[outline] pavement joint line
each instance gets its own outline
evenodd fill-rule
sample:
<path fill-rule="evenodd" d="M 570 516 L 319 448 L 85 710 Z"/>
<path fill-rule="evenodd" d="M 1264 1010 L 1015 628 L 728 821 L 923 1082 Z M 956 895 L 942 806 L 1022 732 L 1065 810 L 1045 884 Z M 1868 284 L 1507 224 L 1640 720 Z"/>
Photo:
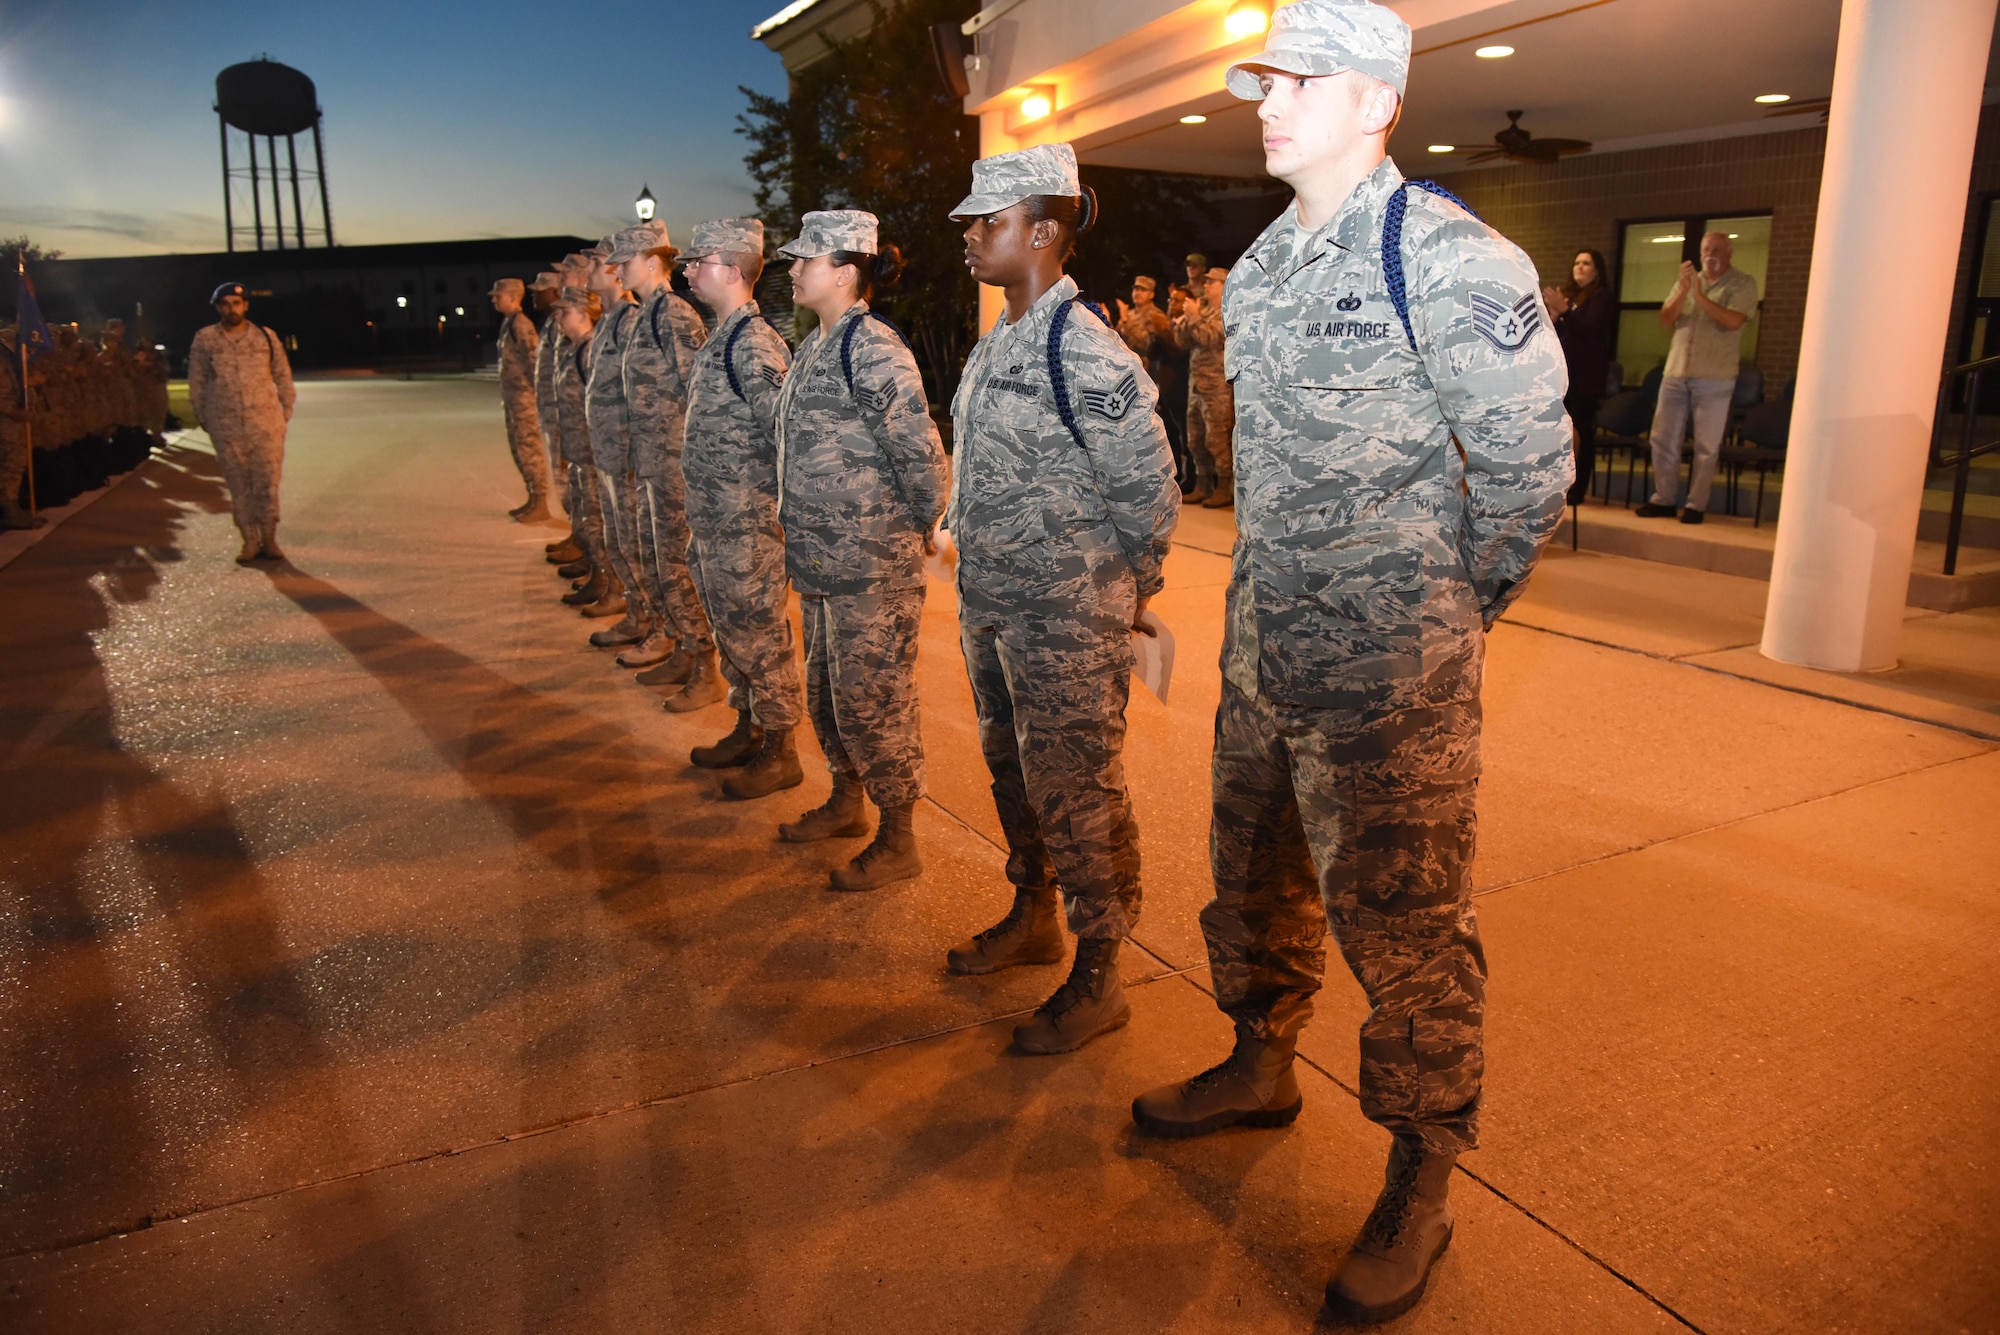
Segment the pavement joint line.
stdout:
<path fill-rule="evenodd" d="M 1689 1330 L 1706 1335 L 1701 1328 L 1651 1292 L 1486 1179 L 1460 1163 L 1454 1163 L 1454 1169 L 1500 1200 L 1613 1278 L 1633 1291 Z M 1320 1074 L 1359 1105 L 1359 1091 L 1307 1054 L 1298 1051 L 1293 1058 Z M 1189 984 L 1213 999 L 1213 989 L 1188 976 Z"/>
<path fill-rule="evenodd" d="M 1968 736 L 1987 741 L 2000 742 L 2000 731 L 1988 732 L 1968 724 L 1945 722 L 1881 705 L 1873 704 L 1804 687 L 1777 682 L 1694 661 L 1696 655 L 1725 652 L 1746 646 L 1724 646 L 1720 648 L 1699 650 L 1684 656 L 1657 653 L 1610 641 L 1536 625 L 1530 622 L 1510 618 L 1502 622 L 1519 628 L 1646 658 L 1788 693 L 1816 699 Z"/>
<path fill-rule="evenodd" d="M 419 1153 L 320 1178 L 315 1178 L 159 1216 L 147 1215 L 136 1223 L 111 1227 L 44 1245 L 0 1253 L 0 1265 L 45 1259 L 173 1224 L 186 1224 L 238 1207 L 271 1201 L 297 1193 L 358 1180 L 387 1171 L 449 1159 L 506 1146 L 633 1113 L 647 1111 L 703 1095 L 815 1069 L 1014 1020 L 1033 1014 L 1037 1007 L 1025 1007 L 844 1052 L 696 1086 L 496 1134 L 486 1139 Z M 1132 987 L 1146 986 L 1186 974 L 1182 971 L 1134 981 Z"/>
<path fill-rule="evenodd" d="M 1990 751 L 1971 755 L 1951 757 L 1859 782 L 1838 790 L 1802 798 L 1783 805 L 1745 814 L 1622 849 L 1617 849 L 1561 867 L 1524 876 L 1473 892 L 1475 898 L 1553 878 L 1618 858 L 1641 853 L 1746 823 L 1839 798 L 1877 785 L 1889 783 L 1944 767 L 1984 758 Z"/>

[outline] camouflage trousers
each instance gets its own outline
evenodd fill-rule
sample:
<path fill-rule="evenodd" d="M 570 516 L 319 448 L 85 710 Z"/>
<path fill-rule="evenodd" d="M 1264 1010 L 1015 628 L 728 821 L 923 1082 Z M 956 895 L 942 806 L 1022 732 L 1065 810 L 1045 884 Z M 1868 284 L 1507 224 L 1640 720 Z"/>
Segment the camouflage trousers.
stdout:
<path fill-rule="evenodd" d="M 279 493 L 283 459 L 284 430 L 229 431 L 210 427 L 209 432 L 230 495 L 233 520 L 238 529 L 248 533 L 280 520 Z"/>
<path fill-rule="evenodd" d="M 1417 1137 L 1434 1149 L 1452 1154 L 1475 1148 L 1483 1068 L 1483 1019 L 1486 964 L 1470 897 L 1481 712 L 1479 701 L 1372 713 L 1278 707 L 1261 694 L 1253 698 L 1225 679 L 1216 725 L 1212 769 L 1211 861 L 1217 896 L 1200 913 L 1219 1008 L 1260 1035 L 1295 1035 L 1307 1024 L 1324 972 L 1328 927 L 1371 1006 L 1360 1033 L 1360 1103 L 1365 1116 L 1395 1133 Z"/>
<path fill-rule="evenodd" d="M 546 497 L 551 489 L 548 455 L 540 431 L 538 410 L 533 393 L 504 395 L 503 402 L 510 446 L 516 466 L 532 498 Z"/>
<path fill-rule="evenodd" d="M 1137 924 L 1142 900 L 1138 838 L 1122 762 L 1130 679 L 1129 655 L 1090 655 L 1104 664 L 1082 672 L 1073 667 L 1077 625 L 1064 621 L 961 626 L 961 642 L 976 708 L 981 747 L 992 779 L 992 791 L 1008 850 L 1007 877 L 1018 888 L 1058 883 L 1064 893 L 1068 925 L 1078 937 L 1123 938 Z"/>
<path fill-rule="evenodd" d="M 766 728 L 794 728 L 801 720 L 801 681 L 786 604 L 787 573 L 782 539 L 773 534 L 752 532 L 693 538 L 689 548 L 689 564 L 720 655 L 731 709 L 751 711 L 756 722 Z"/>
<path fill-rule="evenodd" d="M 671 477 L 638 477 L 639 503 L 637 518 L 638 569 L 646 584 L 646 597 L 655 615 L 655 626 L 677 641 L 681 647 L 696 655 L 713 652 L 715 647 L 707 615 L 697 594 L 689 563 L 690 535 L 685 512 L 685 488 L 676 457 Z"/>
<path fill-rule="evenodd" d="M 29 456 L 29 440 L 17 423 L 0 423 L 0 507 L 15 505 L 26 506 L 25 480 Z"/>
<path fill-rule="evenodd" d="M 915 668 L 925 589 L 920 587 L 851 595 L 801 596 L 806 706 L 830 771 L 858 775 L 870 799 L 883 809 L 913 802 L 925 795 L 923 746 L 920 733 Z"/>
<path fill-rule="evenodd" d="M 1190 380 L 1186 431 L 1187 449 L 1192 457 L 1199 477 L 1205 481 L 1212 481 L 1220 476 L 1233 474 L 1233 435 L 1235 416 L 1232 387 L 1229 382 L 1218 378 L 1212 385 Z"/>
<path fill-rule="evenodd" d="M 646 584 L 642 581 L 638 533 L 640 510 L 639 483 L 630 473 L 614 474 L 610 469 L 599 467 L 597 471 L 600 508 L 604 538 L 604 554 L 624 588 L 628 611 L 633 620 L 655 626 L 661 623 L 649 603 Z"/>
<path fill-rule="evenodd" d="M 537 419 L 541 443 L 553 483 L 560 484 L 566 476 L 568 464 L 561 451 L 559 434 L 556 425 L 558 418 L 554 407 L 537 398 Z"/>
<path fill-rule="evenodd" d="M 600 491 L 596 469 L 590 464 L 567 463 L 568 492 L 565 508 L 572 521 L 572 531 L 586 556 L 594 565 L 602 567 L 607 559 L 606 546 Z"/>

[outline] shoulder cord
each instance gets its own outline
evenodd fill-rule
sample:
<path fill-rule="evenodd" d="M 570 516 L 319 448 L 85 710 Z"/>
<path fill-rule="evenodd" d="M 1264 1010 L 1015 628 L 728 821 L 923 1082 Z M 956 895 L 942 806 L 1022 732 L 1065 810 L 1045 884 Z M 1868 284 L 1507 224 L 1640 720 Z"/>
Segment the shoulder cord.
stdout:
<path fill-rule="evenodd" d="M 857 333 L 865 320 L 875 320 L 894 333 L 907 349 L 909 345 L 907 339 L 896 325 L 878 312 L 871 309 L 862 316 L 850 322 L 842 337 L 841 350 L 841 362 L 843 375 L 850 397 L 854 394 L 854 385 L 852 365 L 852 344 Z"/>
<path fill-rule="evenodd" d="M 1052 314 L 1047 346 L 1047 356 L 1050 380 L 1058 414 L 1080 450 L 1086 448 L 1081 430 L 1070 402 L 1061 356 L 1061 339 L 1071 310 L 1081 299 L 1072 297 L 1057 306 Z"/>
<path fill-rule="evenodd" d="M 1402 182 L 1386 203 L 1382 244 L 1382 264 L 1389 295 L 1413 351 L 1417 347 L 1409 314 L 1402 251 L 1402 232 L 1409 188 L 1418 188 L 1456 204 L 1477 220 L 1478 216 L 1463 200 L 1431 180 L 1415 180 Z"/>
<path fill-rule="evenodd" d="M 729 386 L 739 401 L 747 401 L 740 378 L 734 365 L 734 351 L 738 340 L 754 320 L 763 322 L 777 334 L 776 328 L 760 312 L 741 321 L 726 340 L 722 355 L 723 365 Z"/>

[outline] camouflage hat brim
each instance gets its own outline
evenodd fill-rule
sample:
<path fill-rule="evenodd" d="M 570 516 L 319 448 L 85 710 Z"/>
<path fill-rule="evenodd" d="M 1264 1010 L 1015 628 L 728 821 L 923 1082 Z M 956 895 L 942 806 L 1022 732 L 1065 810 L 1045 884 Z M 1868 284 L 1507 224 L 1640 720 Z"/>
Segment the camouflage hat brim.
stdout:
<path fill-rule="evenodd" d="M 1228 91 L 1241 100 L 1260 101 L 1265 96 L 1259 75 L 1269 72 L 1315 77 L 1335 75 L 1359 66 L 1345 64 L 1322 53 L 1307 51 L 1278 49 L 1262 52 L 1256 58 L 1231 65 L 1225 76 L 1225 84 Z"/>
<path fill-rule="evenodd" d="M 800 259 L 809 259 L 833 253 L 836 248 L 802 236 L 793 240 L 778 248 L 778 255 Z"/>
<path fill-rule="evenodd" d="M 1029 197 L 1027 193 L 976 194 L 968 195 L 949 215 L 954 221 L 991 215 L 999 212 Z"/>

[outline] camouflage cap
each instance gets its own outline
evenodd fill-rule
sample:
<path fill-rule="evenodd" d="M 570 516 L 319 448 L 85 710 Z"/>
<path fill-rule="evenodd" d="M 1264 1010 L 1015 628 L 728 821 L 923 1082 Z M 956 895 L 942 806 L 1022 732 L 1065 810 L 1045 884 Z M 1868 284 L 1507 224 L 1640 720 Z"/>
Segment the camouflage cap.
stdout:
<path fill-rule="evenodd" d="M 553 271 L 540 271 L 528 286 L 530 291 L 558 291 L 564 286 L 561 273 Z"/>
<path fill-rule="evenodd" d="M 1155 279 L 1146 275 L 1139 275 L 1132 278 L 1133 287 L 1151 291 L 1157 290 L 1157 284 Z"/>
<path fill-rule="evenodd" d="M 1185 258 L 1185 264 L 1189 266 L 1199 266 L 1205 269 L 1208 265 L 1208 259 L 1204 253 L 1195 252 L 1188 254 Z"/>
<path fill-rule="evenodd" d="M 972 193 L 949 214 L 956 220 L 1000 212 L 1030 195 L 1078 196 L 1082 193 L 1074 151 L 1068 143 L 1055 143 L 992 156 L 974 161 Z"/>
<path fill-rule="evenodd" d="M 594 291 L 572 285 L 564 285 L 553 305 L 573 307 L 588 310 L 594 308 L 601 309 L 601 299 Z"/>
<path fill-rule="evenodd" d="M 680 257 L 683 262 L 707 256 L 726 253 L 762 255 L 764 251 L 764 227 L 760 220 L 753 218 L 732 218 L 700 222 L 694 229 L 692 241 Z"/>
<path fill-rule="evenodd" d="M 573 252 L 565 256 L 557 265 L 558 270 L 567 278 L 587 275 L 602 264 L 602 259 L 593 247 L 592 251 Z"/>
<path fill-rule="evenodd" d="M 1228 270 L 1220 267 L 1210 267 L 1204 275 L 1206 280 L 1226 282 L 1228 277 Z"/>
<path fill-rule="evenodd" d="M 779 249 L 779 254 L 795 258 L 806 259 L 839 251 L 874 255 L 878 252 L 878 218 L 874 214 L 858 210 L 809 211 L 802 217 L 800 235 Z"/>
<path fill-rule="evenodd" d="M 520 279 L 512 277 L 504 277 L 495 281 L 489 292 L 489 296 L 510 295 L 518 298 L 525 294 L 525 286 Z"/>
<path fill-rule="evenodd" d="M 610 251 L 605 262 L 613 264 L 621 263 L 670 245 L 667 228 L 664 222 L 655 219 L 643 222 L 614 234 L 609 240 Z"/>
<path fill-rule="evenodd" d="M 618 234 L 614 233 L 603 238 L 587 251 L 581 253 L 597 264 L 608 263 Z"/>
<path fill-rule="evenodd" d="M 1395 11 L 1369 0 L 1296 0 L 1275 10 L 1262 53 L 1229 66 L 1225 80 L 1229 92 L 1242 99 L 1256 101 L 1264 97 L 1258 74 L 1269 71 L 1308 76 L 1325 76 L 1353 70 L 1371 75 L 1393 87 L 1400 96 L 1405 93 L 1411 49 L 1411 28 Z"/>

